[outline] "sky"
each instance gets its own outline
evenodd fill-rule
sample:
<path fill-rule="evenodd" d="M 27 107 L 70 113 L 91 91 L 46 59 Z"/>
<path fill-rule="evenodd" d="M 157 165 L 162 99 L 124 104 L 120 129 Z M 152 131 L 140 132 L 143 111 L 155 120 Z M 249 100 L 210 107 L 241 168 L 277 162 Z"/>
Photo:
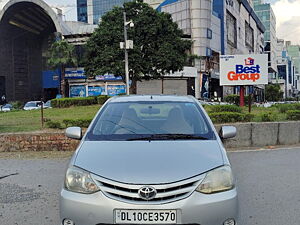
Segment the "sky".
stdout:
<path fill-rule="evenodd" d="M 277 25 L 277 37 L 283 39 L 292 41 L 293 44 L 300 44 L 300 0 L 265 0 L 265 3 L 271 3 L 276 17 L 277 22 L 276 27 Z M 58 7 L 62 9 L 66 20 L 77 20 L 76 0 L 43 0 L 51 6 Z"/>
<path fill-rule="evenodd" d="M 276 17 L 277 37 L 281 38 L 287 41 L 292 41 L 293 44 L 300 44 L 300 0 L 273 0 L 272 3 L 272 7 Z"/>

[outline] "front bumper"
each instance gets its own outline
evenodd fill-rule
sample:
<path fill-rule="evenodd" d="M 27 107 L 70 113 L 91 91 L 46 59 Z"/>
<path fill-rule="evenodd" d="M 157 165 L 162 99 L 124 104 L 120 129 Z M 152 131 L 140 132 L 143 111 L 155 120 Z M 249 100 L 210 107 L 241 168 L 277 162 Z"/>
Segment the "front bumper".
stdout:
<path fill-rule="evenodd" d="M 61 192 L 60 205 L 60 212 L 61 222 L 65 219 L 71 219 L 77 225 L 87 225 L 110 224 L 114 224 L 114 209 L 142 209 L 147 210 L 152 209 L 168 209 L 166 210 L 174 209 L 178 210 L 177 220 L 177 224 L 188 224 L 211 225 L 223 225 L 224 221 L 231 218 L 237 221 L 238 217 L 238 202 L 236 189 L 225 192 L 208 195 L 195 192 L 187 198 L 177 201 L 165 204 L 149 205 L 141 205 L 131 204 L 111 199 L 105 196 L 101 191 L 90 195 L 75 193 L 63 189 Z"/>

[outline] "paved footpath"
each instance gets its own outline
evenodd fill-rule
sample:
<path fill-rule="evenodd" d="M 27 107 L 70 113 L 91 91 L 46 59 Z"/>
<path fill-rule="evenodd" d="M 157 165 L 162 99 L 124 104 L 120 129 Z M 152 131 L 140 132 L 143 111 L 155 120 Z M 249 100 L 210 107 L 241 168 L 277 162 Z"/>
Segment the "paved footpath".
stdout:
<path fill-rule="evenodd" d="M 238 186 L 240 206 L 240 225 L 300 225 L 300 148 L 294 149 L 262 151 L 240 152 L 231 152 L 229 155 L 238 182 Z M 0 225 L 59 225 L 59 209 L 58 198 L 68 160 L 48 159 L 23 160 L 9 159 L 0 159 Z"/>

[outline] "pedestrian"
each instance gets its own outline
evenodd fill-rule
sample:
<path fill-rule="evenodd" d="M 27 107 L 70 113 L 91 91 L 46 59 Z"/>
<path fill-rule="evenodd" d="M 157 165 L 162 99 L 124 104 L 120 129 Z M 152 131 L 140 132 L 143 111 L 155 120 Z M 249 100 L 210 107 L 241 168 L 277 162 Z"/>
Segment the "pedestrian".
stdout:
<path fill-rule="evenodd" d="M 6 103 L 6 99 L 5 95 L 2 95 L 1 100 L 3 105 Z"/>

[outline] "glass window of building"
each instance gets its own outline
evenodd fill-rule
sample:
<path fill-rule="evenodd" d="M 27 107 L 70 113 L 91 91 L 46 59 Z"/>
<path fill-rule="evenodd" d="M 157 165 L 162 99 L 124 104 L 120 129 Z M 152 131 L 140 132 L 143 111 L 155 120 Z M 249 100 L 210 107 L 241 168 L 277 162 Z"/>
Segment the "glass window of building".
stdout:
<path fill-rule="evenodd" d="M 126 2 L 133 1 L 131 0 L 93 0 L 93 22 L 94 24 L 98 24 L 102 16 L 109 11 L 113 9 L 113 7 L 117 6 L 121 6 Z"/>
<path fill-rule="evenodd" d="M 246 20 L 245 22 L 245 43 L 246 47 L 250 48 L 253 53 L 254 50 L 254 31 L 251 27 L 250 25 Z"/>
<path fill-rule="evenodd" d="M 87 7 L 87 0 L 77 0 L 77 15 L 78 21 L 87 23 L 88 22 Z"/>
<path fill-rule="evenodd" d="M 236 19 L 228 10 L 227 12 L 226 19 L 227 37 L 227 43 L 236 48 L 237 46 L 237 24 Z"/>

